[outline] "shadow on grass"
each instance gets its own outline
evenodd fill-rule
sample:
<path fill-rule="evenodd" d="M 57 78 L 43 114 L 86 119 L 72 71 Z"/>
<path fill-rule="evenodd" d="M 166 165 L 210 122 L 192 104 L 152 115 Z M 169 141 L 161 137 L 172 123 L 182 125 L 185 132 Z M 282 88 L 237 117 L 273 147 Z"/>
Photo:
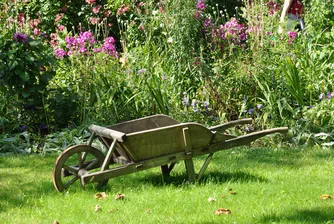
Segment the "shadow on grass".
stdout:
<path fill-rule="evenodd" d="M 293 211 L 289 214 L 267 215 L 261 218 L 260 221 L 262 223 L 271 223 L 276 222 L 280 223 L 283 222 L 298 223 L 302 222 L 303 223 L 334 223 L 334 206 L 323 206 L 325 207 L 321 207 L 310 209 L 305 209 Z"/>
<path fill-rule="evenodd" d="M 204 185 L 208 183 L 215 183 L 220 184 L 218 183 L 235 182 L 268 182 L 268 179 L 260 176 L 252 175 L 252 174 L 240 171 L 234 172 L 220 172 L 214 171 L 216 172 L 208 172 L 202 176 L 202 177 L 197 183 L 201 185 Z M 179 186 L 183 185 L 185 186 L 189 183 L 187 182 L 188 178 L 186 173 L 182 174 L 175 174 L 171 173 L 171 176 L 166 180 L 164 180 L 162 174 L 150 174 L 140 178 L 136 178 L 134 182 L 143 184 L 148 183 L 146 184 L 151 184 L 154 186 L 161 187 L 167 185 Z"/>

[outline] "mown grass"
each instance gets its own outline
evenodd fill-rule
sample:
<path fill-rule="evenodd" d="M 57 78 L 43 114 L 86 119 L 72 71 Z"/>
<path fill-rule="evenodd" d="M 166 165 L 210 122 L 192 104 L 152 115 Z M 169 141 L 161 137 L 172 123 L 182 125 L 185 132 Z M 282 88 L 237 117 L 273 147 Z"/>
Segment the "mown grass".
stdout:
<path fill-rule="evenodd" d="M 53 223 L 56 219 L 60 224 L 67 223 L 334 223 L 334 199 L 320 200 L 320 194 L 334 194 L 334 150 L 312 148 L 308 149 L 292 149 L 240 148 L 216 153 L 202 180 L 195 184 L 185 183 L 186 177 L 183 161 L 177 164 L 171 175 L 170 183 L 164 183 L 159 167 L 129 175 L 111 179 L 105 191 L 110 196 L 104 200 L 95 199 L 94 194 L 98 192 L 91 184 L 84 190 L 79 186 L 71 188 L 67 193 L 56 193 L 53 187 L 51 177 L 52 168 L 57 155 L 36 155 L 0 157 L 0 219 L 2 223 Z M 232 215 L 213 215 L 218 208 L 231 209 Z M 199 168 L 206 158 L 202 157 L 195 160 L 196 167 Z M 114 196 L 119 193 L 125 194 L 125 200 L 115 200 Z M 102 210 L 98 212 L 94 212 L 96 204 L 100 206 Z M 228 192 L 231 187 L 238 194 L 233 195 Z M 207 202 L 210 197 L 216 198 L 216 202 Z"/>

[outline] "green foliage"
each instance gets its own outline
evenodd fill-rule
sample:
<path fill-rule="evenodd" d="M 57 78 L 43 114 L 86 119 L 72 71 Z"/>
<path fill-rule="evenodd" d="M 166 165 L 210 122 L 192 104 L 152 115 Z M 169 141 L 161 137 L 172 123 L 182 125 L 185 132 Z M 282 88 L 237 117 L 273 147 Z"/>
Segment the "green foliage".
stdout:
<path fill-rule="evenodd" d="M 302 108 L 304 105 L 304 97 L 305 91 L 302 84 L 304 82 L 301 79 L 298 69 L 295 64 L 295 62 L 294 64 L 288 56 L 285 61 L 282 62 L 280 67 L 285 78 L 285 85 L 287 89 L 291 95 L 297 102 Z"/>
<path fill-rule="evenodd" d="M 28 98 L 32 95 L 44 90 L 49 82 L 56 73 L 52 69 L 52 65 L 54 60 L 47 45 L 40 40 L 34 40 L 28 37 L 27 38 L 27 42 L 18 42 L 13 39 L 12 33 L 6 33 L 0 37 L 0 47 L 2 50 L 0 54 L 0 58 L 1 62 L 0 67 L 0 79 L 2 84 L 12 93 L 20 93 L 21 98 Z"/>

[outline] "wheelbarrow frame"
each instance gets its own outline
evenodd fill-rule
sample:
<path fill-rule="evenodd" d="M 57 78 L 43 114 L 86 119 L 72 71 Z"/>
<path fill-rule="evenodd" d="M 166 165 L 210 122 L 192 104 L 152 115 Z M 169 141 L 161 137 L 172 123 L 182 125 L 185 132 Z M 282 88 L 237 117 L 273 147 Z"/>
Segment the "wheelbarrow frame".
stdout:
<path fill-rule="evenodd" d="M 257 139 L 272 133 L 284 133 L 288 131 L 288 127 L 270 129 L 256 132 L 241 136 L 235 136 L 224 133 L 227 129 L 238 125 L 251 124 L 253 119 L 242 119 L 207 128 L 199 124 L 191 122 L 187 123 L 180 123 L 165 115 L 155 115 L 122 123 L 111 126 L 103 127 L 96 125 L 91 125 L 89 128 L 91 135 L 86 146 L 91 147 L 94 140 L 98 138 L 108 149 L 99 171 L 91 172 L 84 172 L 77 176 L 83 186 L 93 182 L 104 182 L 112 178 L 160 166 L 163 174 L 164 178 L 168 178 L 176 162 L 184 160 L 188 181 L 193 182 L 200 179 L 210 163 L 214 154 L 219 151 L 229 149 L 237 146 L 246 145 Z M 193 158 L 204 155 L 208 155 L 197 175 L 194 167 Z M 54 185 L 58 191 L 64 190 L 56 187 L 57 180 L 54 176 Z M 112 164 L 119 164 L 119 166 L 110 168 L 108 167 Z M 136 144 L 138 144 L 137 148 L 144 147 L 136 152 Z M 55 173 L 57 163 L 56 161 L 54 172 Z M 62 153 L 57 160 L 61 159 Z M 175 138 L 175 143 L 171 142 Z M 124 130 L 125 132 L 119 131 Z"/>

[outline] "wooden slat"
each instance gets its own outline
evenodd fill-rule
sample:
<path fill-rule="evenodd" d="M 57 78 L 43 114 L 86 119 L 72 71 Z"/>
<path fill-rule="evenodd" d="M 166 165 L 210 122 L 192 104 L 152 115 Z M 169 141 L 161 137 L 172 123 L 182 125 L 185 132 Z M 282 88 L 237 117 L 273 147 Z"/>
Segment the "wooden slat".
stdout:
<path fill-rule="evenodd" d="M 184 146 L 185 144 L 185 152 L 187 156 L 184 161 L 185 163 L 186 170 L 188 177 L 188 181 L 190 182 L 194 182 L 196 179 L 196 175 L 192 158 L 192 144 L 190 135 L 188 126 L 187 128 L 183 128 Z"/>

